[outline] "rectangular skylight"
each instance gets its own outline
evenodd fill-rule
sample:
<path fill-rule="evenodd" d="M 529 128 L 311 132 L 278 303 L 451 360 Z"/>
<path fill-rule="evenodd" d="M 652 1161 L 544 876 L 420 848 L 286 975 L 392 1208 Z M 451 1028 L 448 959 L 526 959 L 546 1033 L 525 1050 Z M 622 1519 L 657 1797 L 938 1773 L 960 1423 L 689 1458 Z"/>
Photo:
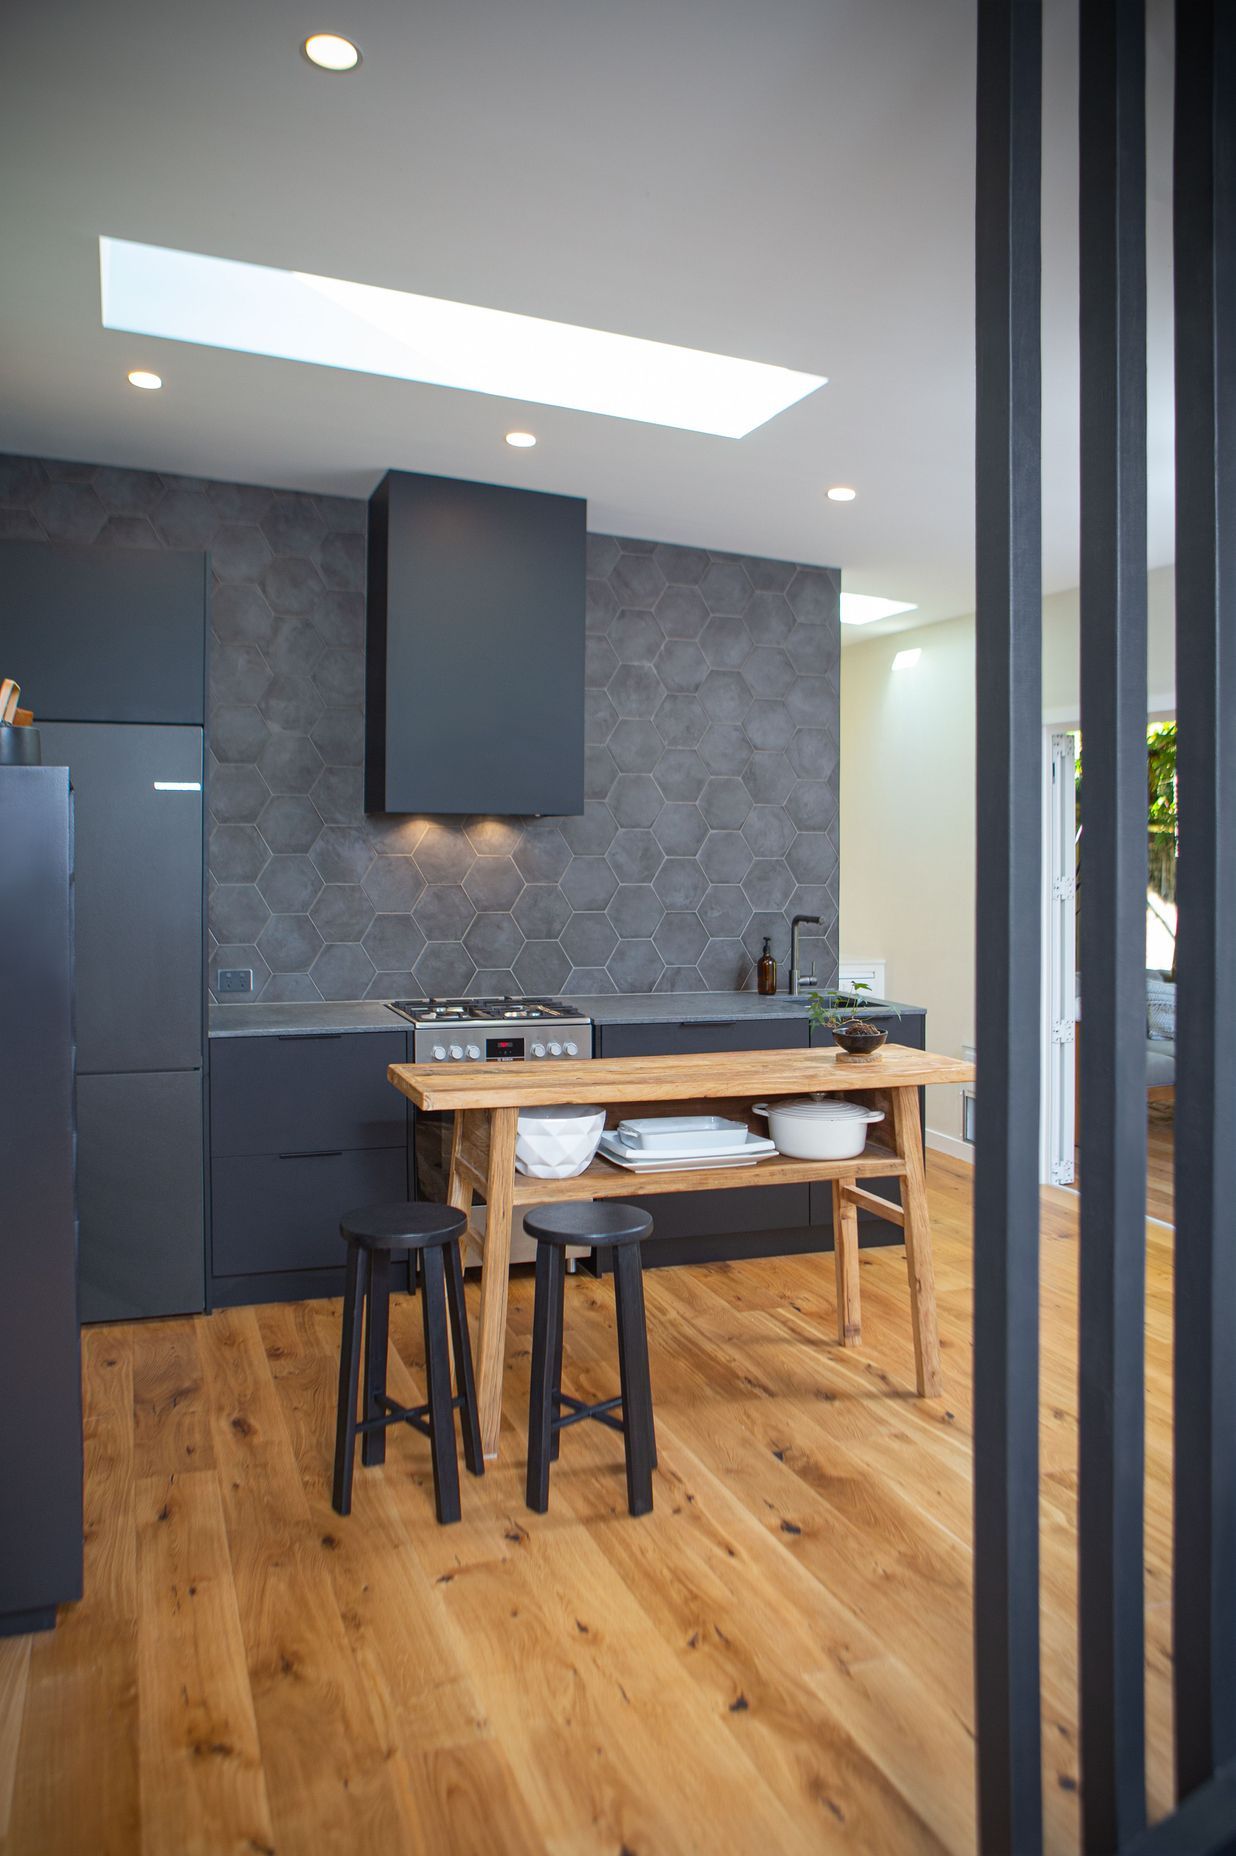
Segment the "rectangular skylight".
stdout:
<path fill-rule="evenodd" d="M 865 625 L 893 615 L 916 610 L 916 605 L 880 597 L 847 592 L 843 590 L 840 597 L 840 615 L 842 624 Z"/>
<path fill-rule="evenodd" d="M 823 377 L 762 363 L 402 291 L 110 238 L 100 237 L 102 323 L 110 329 L 401 379 L 729 437 L 742 437 L 826 383 Z"/>

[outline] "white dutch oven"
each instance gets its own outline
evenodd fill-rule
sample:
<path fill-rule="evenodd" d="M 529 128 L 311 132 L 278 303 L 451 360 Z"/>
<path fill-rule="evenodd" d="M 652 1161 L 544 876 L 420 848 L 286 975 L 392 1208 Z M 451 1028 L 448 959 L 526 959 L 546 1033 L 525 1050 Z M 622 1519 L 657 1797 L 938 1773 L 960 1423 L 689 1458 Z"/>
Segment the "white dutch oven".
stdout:
<path fill-rule="evenodd" d="M 784 1156 L 812 1160 L 835 1160 L 855 1157 L 862 1153 L 866 1142 L 868 1125 L 884 1119 L 883 1112 L 869 1109 L 859 1104 L 829 1096 L 753 1104 L 753 1113 L 767 1118 L 771 1139 Z"/>

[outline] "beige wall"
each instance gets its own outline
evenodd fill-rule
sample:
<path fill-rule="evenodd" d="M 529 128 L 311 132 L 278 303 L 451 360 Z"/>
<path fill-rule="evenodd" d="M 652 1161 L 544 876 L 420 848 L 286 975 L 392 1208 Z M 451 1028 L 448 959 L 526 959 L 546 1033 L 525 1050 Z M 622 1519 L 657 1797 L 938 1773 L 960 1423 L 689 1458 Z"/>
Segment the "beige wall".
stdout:
<path fill-rule="evenodd" d="M 889 996 L 926 1006 L 929 1047 L 954 1056 L 974 1038 L 975 616 L 968 616 L 847 645 L 841 661 L 841 727 L 840 951 L 843 959 L 884 958 Z M 1072 590 L 1044 601 L 1043 703 L 1045 720 L 1076 721 L 1079 708 L 1079 596 Z M 1149 690 L 1153 706 L 1170 708 L 1174 693 L 1173 570 L 1164 567 L 1150 574 Z M 962 1131 L 959 1090 L 928 1091 L 927 1127 L 956 1140 Z M 898 650 L 922 648 L 918 665 L 895 673 L 891 664 Z"/>

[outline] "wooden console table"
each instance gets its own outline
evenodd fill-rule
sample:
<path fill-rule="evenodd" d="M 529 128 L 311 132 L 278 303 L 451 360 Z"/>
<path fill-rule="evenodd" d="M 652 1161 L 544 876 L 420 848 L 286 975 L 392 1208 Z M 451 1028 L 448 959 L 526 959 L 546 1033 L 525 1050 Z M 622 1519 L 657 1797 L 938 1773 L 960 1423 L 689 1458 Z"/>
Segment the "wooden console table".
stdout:
<path fill-rule="evenodd" d="M 961 1061 L 887 1044 L 873 1059 L 853 1060 L 837 1049 L 781 1050 L 533 1063 L 390 1065 L 387 1077 L 419 1110 L 455 1112 L 448 1202 L 469 1213 L 477 1193 L 487 1206 L 485 1236 L 470 1235 L 483 1254 L 477 1380 L 482 1440 L 487 1458 L 498 1455 L 512 1219 L 516 1207 L 570 1200 L 729 1189 L 828 1180 L 833 1188 L 838 1339 L 848 1347 L 861 1341 L 856 1211 L 862 1206 L 903 1227 L 905 1240 L 918 1394 L 937 1397 L 942 1391 L 930 1236 L 917 1091 L 924 1085 L 972 1082 L 974 1069 Z M 885 1112 L 886 1120 L 873 1126 L 889 1140 L 870 1140 L 861 1157 L 827 1163 L 772 1156 L 749 1168 L 635 1174 L 596 1159 L 584 1173 L 568 1180 L 537 1180 L 516 1173 L 514 1159 L 519 1108 L 568 1103 L 606 1105 L 608 1122 L 655 1112 L 722 1113 L 765 1133 L 751 1113 L 751 1102 L 814 1093 L 845 1093 Z M 901 1207 L 867 1192 L 860 1181 L 888 1176 L 901 1180 Z"/>

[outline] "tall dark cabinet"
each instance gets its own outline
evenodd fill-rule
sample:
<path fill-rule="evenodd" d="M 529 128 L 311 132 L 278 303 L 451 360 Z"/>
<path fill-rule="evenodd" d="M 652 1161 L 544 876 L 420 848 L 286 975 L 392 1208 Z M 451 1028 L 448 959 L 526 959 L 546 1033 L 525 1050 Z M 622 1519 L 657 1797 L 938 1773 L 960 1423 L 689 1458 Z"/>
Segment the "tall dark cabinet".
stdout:
<path fill-rule="evenodd" d="M 77 1304 L 77 1237 L 74 1195 L 73 811 L 67 771 L 52 767 L 0 767 L 0 842 L 5 857 L 0 879 L 0 1012 L 4 1028 L 4 1060 L 0 1065 L 0 1171 L 5 1197 L 0 1229 L 0 1631 L 4 1636 L 52 1627 L 56 1605 L 82 1596 L 82 1420 Z"/>

